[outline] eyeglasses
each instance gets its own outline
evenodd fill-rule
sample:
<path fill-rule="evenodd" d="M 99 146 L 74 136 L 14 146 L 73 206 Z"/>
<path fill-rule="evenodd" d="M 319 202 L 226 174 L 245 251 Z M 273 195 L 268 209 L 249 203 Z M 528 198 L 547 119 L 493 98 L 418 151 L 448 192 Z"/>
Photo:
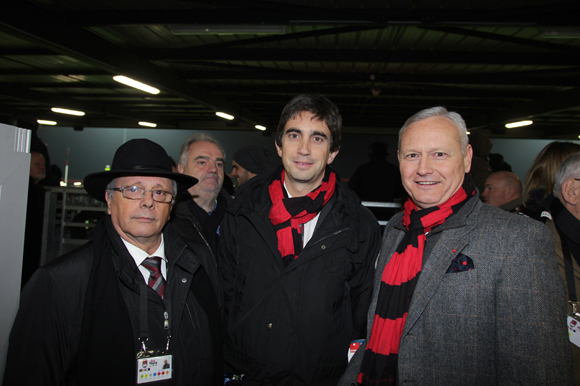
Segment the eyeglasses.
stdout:
<path fill-rule="evenodd" d="M 124 198 L 135 200 L 142 199 L 147 191 L 152 192 L 152 197 L 154 201 L 164 203 L 168 203 L 173 201 L 174 197 L 172 193 L 162 190 L 154 189 L 151 190 L 142 188 L 138 186 L 123 186 L 125 187 L 113 188 L 109 190 L 116 191 L 120 191 Z"/>

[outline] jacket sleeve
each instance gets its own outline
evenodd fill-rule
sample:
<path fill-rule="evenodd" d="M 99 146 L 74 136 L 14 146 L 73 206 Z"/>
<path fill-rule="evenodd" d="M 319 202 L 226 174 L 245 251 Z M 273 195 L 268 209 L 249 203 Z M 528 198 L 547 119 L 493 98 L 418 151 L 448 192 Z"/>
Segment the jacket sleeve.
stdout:
<path fill-rule="evenodd" d="M 367 315 L 373 291 L 373 281 L 375 269 L 375 263 L 379 253 L 381 238 L 380 227 L 377 220 L 368 209 L 362 207 L 361 211 L 359 232 L 361 241 L 356 261 L 354 263 L 355 271 L 348 283 L 351 289 L 351 299 L 352 305 L 353 325 L 358 335 L 352 339 L 363 339 L 366 337 L 367 319 Z"/>
<path fill-rule="evenodd" d="M 509 237 L 510 245 L 506 245 L 506 253 L 495 289 L 496 324 L 495 355 L 498 385 L 569 385 L 574 384 L 572 376 L 572 357 L 566 329 L 566 297 L 564 283 L 559 275 L 555 250 L 551 235 L 544 224 L 530 220 L 524 232 L 517 232 L 517 237 Z"/>
<path fill-rule="evenodd" d="M 41 267 L 33 276 L 22 292 L 20 306 L 10 335 L 4 379 L 4 386 L 23 385 L 59 385 L 66 384 L 65 377 L 72 366 L 79 331 L 74 319 L 83 310 L 74 309 L 74 303 L 79 303 L 75 291 L 68 291 L 62 286 L 62 282 L 55 279 L 52 272 Z"/>

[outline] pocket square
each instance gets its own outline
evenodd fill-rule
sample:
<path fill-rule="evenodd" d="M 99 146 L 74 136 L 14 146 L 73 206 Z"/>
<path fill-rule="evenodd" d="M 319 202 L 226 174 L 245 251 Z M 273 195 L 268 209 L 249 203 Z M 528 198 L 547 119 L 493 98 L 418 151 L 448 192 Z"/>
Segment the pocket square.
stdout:
<path fill-rule="evenodd" d="M 460 253 L 455 259 L 453 259 L 451 263 L 446 272 L 446 274 L 463 272 L 468 271 L 474 269 L 474 265 L 473 260 L 469 257 L 465 255 Z"/>

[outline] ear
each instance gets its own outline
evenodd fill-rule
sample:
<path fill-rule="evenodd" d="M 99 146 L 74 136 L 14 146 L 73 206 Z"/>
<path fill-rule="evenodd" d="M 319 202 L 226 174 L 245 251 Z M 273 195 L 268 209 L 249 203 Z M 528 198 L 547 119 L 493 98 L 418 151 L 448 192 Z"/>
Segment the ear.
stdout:
<path fill-rule="evenodd" d="M 277 152 L 280 158 L 281 156 L 282 158 L 282 151 L 281 147 L 279 147 L 277 143 L 275 144 L 277 151 Z"/>
<path fill-rule="evenodd" d="M 577 185 L 575 180 L 570 178 L 570 179 L 565 180 L 562 184 L 561 198 L 570 205 L 577 205 L 579 202 L 579 198 L 580 192 Z"/>
<path fill-rule="evenodd" d="M 108 191 L 105 191 L 105 197 L 108 209 L 107 210 L 107 214 L 111 215 L 111 211 L 112 199 L 109 198 L 109 196 Z"/>
<path fill-rule="evenodd" d="M 515 190 L 513 187 L 509 186 L 505 189 L 505 198 L 511 201 L 512 199 L 515 195 Z"/>
<path fill-rule="evenodd" d="M 397 157 L 399 164 L 401 160 L 400 157 L 400 153 L 398 149 L 397 151 Z"/>
<path fill-rule="evenodd" d="M 327 164 L 331 164 L 336 156 L 338 154 L 339 150 L 335 150 L 337 151 L 330 153 L 327 161 Z"/>
<path fill-rule="evenodd" d="M 182 174 L 183 174 L 183 170 L 184 170 L 181 164 L 178 164 L 177 167 L 177 171 Z"/>
<path fill-rule="evenodd" d="M 468 173 L 469 173 L 471 169 L 471 165 L 473 154 L 473 150 L 471 145 L 469 143 L 468 145 L 465 153 L 464 160 L 465 172 Z"/>

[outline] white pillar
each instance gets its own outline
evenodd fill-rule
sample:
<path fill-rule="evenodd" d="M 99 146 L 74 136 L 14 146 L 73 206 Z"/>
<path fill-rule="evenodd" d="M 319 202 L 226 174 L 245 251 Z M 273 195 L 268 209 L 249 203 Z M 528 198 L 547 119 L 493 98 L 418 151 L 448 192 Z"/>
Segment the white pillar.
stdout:
<path fill-rule="evenodd" d="M 0 382 L 3 378 L 4 373 L 9 334 L 19 305 L 23 251 L 29 177 L 30 159 L 29 151 L 31 134 L 29 130 L 6 125 L 0 123 L 0 244 L 1 248 L 0 257 L 0 303 L 2 307 L 2 315 L 0 319 Z"/>

